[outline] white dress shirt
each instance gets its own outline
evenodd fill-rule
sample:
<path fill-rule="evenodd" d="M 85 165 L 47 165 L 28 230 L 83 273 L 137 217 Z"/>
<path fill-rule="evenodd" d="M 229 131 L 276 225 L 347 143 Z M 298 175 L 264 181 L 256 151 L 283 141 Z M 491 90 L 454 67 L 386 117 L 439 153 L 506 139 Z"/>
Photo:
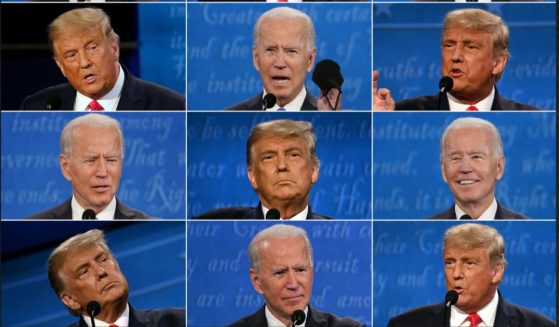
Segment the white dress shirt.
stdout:
<path fill-rule="evenodd" d="M 113 197 L 110 203 L 106 206 L 104 210 L 95 215 L 98 220 L 114 220 L 116 209 L 116 197 Z M 82 220 L 82 216 L 85 208 L 81 207 L 73 195 L 71 202 L 72 214 L 72 220 Z"/>
<path fill-rule="evenodd" d="M 490 327 L 494 326 L 496 314 L 499 298 L 498 292 L 495 292 L 493 299 L 486 305 L 477 312 L 482 320 L 478 326 L 479 327 Z M 453 305 L 451 308 L 450 326 L 463 327 L 470 327 L 470 322 L 466 319 L 469 314 L 462 311 Z"/>
<path fill-rule="evenodd" d="M 285 325 L 278 319 L 272 314 L 267 305 L 265 307 L 265 313 L 268 325 L 268 327 L 291 327 L 290 325 L 288 326 Z M 305 315 L 305 321 L 302 321 L 304 322 L 295 326 L 305 326 L 306 319 L 308 312 L 308 306 L 304 309 Z"/>
<path fill-rule="evenodd" d="M 298 220 L 306 220 L 308 213 L 309 209 L 308 204 L 302 211 L 292 217 L 293 218 L 286 219 L 282 217 L 280 217 L 280 220 L 291 220 L 289 221 Z M 264 217 L 266 217 L 267 212 L 271 209 L 267 208 L 262 204 L 262 208 Z"/>
<path fill-rule="evenodd" d="M 471 104 L 464 104 L 454 97 L 449 93 L 447 93 L 447 97 L 449 101 L 449 105 L 450 111 L 466 111 L 467 108 L 473 105 L 480 111 L 490 111 L 492 106 L 495 94 L 495 87 L 493 87 L 492 91 L 487 97 L 475 104 L 469 105 Z"/>
<path fill-rule="evenodd" d="M 495 218 L 498 206 L 495 198 L 493 198 L 493 200 L 491 204 L 480 216 L 477 220 L 495 220 Z M 455 209 L 456 217 L 458 220 L 466 213 L 457 205 L 459 204 L 455 204 Z"/>
<path fill-rule="evenodd" d="M 94 318 L 95 324 L 96 327 L 107 327 L 112 324 L 115 324 L 120 327 L 125 327 L 129 326 L 129 306 L 127 302 L 126 308 L 123 312 L 117 319 L 116 321 L 112 323 L 108 323 Z M 84 320 L 89 327 L 91 327 L 91 318 L 87 315 L 83 315 L 82 313 L 82 316 Z"/>
<path fill-rule="evenodd" d="M 282 107 L 287 111 L 301 111 L 301 109 L 305 100 L 307 92 L 305 87 L 303 87 L 301 91 L 292 101 L 284 106 Z M 266 111 L 277 111 L 280 107 L 277 103 L 271 108 L 266 109 Z M 266 94 L 266 92 L 264 89 L 263 98 Z"/>

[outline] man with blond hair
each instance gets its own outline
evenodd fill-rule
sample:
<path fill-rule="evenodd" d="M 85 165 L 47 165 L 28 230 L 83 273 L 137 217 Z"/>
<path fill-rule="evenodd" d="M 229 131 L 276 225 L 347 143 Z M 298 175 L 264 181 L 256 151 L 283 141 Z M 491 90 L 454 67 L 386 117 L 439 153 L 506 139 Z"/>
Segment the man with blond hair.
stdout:
<path fill-rule="evenodd" d="M 328 219 L 330 218 L 312 212 L 308 202 L 309 192 L 318 179 L 320 163 L 316 153 L 316 139 L 312 124 L 308 122 L 289 120 L 285 119 L 263 122 L 253 128 L 248 139 L 246 149 L 247 173 L 250 182 L 260 201 L 256 207 L 241 207 L 218 209 L 192 218 L 199 219 L 287 219 L 296 220 L 319 219 Z"/>
<path fill-rule="evenodd" d="M 450 78 L 453 86 L 446 86 L 447 92 L 441 92 L 435 95 L 407 99 L 397 102 L 393 99 L 389 90 L 385 88 L 378 88 L 379 73 L 375 71 L 373 75 L 373 110 L 440 110 L 463 111 L 518 110 L 538 110 L 538 108 L 516 102 L 501 96 L 497 90 L 496 85 L 501 76 L 510 57 L 509 48 L 509 30 L 505 23 L 500 17 L 485 10 L 468 8 L 454 10 L 448 13 L 444 19 L 441 46 L 442 53 L 441 76 Z"/>
<path fill-rule="evenodd" d="M 537 313 L 505 301 L 503 295 L 498 290 L 498 286 L 503 279 L 507 261 L 505 255 L 505 247 L 503 238 L 495 228 L 486 225 L 470 223 L 455 225 L 447 230 L 443 239 L 443 258 L 446 287 L 448 291 L 455 291 L 458 296 L 454 304 L 445 309 L 445 302 L 413 309 L 395 317 L 389 321 L 388 327 L 431 327 L 435 326 L 470 327 L 507 327 L 511 326 L 526 327 L 536 326 L 541 327 L 549 327 L 556 326 L 553 322 Z"/>
<path fill-rule="evenodd" d="M 63 13 L 50 24 L 48 29 L 49 39 L 55 62 L 68 83 L 62 84 L 44 89 L 26 98 L 21 105 L 21 109 L 30 110 L 63 110 L 86 111 L 142 110 L 185 110 L 185 98 L 173 90 L 136 78 L 123 66 L 119 62 L 120 52 L 119 37 L 112 28 L 109 16 L 103 10 L 96 8 L 78 8 Z"/>
<path fill-rule="evenodd" d="M 71 326 L 80 327 L 89 327 L 91 318 L 88 312 L 88 305 L 93 301 L 97 302 L 99 309 L 95 318 L 95 326 L 127 327 L 176 327 L 185 326 L 185 309 L 137 310 L 128 303 L 129 288 L 127 280 L 120 268 L 118 263 L 109 248 L 105 240 L 103 230 L 93 229 L 84 233 L 76 235 L 66 240 L 51 252 L 48 261 L 48 277 L 51 286 L 71 314 L 79 317 L 79 321 Z"/>

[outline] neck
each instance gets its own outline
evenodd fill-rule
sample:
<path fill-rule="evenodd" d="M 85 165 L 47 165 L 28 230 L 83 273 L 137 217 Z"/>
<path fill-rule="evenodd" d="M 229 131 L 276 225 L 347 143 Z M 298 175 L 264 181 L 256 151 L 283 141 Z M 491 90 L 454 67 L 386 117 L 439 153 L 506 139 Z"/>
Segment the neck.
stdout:
<path fill-rule="evenodd" d="M 473 219 L 478 219 L 490 206 L 492 202 L 494 197 L 492 196 L 482 202 L 470 203 L 462 203 L 457 200 L 456 199 L 456 204 L 467 214 Z"/>
<path fill-rule="evenodd" d="M 96 318 L 105 322 L 110 323 L 114 323 L 123 312 L 125 311 L 127 303 L 127 299 L 125 298 L 112 303 L 107 303 L 103 306 L 101 311 Z"/>
<path fill-rule="evenodd" d="M 262 201 L 265 207 L 269 208 L 269 209 L 273 208 L 277 209 L 280 213 L 281 217 L 285 219 L 289 219 L 304 210 L 308 203 L 306 198 L 298 201 L 292 199 L 288 201 L 282 201 L 266 203 L 265 201 Z"/>

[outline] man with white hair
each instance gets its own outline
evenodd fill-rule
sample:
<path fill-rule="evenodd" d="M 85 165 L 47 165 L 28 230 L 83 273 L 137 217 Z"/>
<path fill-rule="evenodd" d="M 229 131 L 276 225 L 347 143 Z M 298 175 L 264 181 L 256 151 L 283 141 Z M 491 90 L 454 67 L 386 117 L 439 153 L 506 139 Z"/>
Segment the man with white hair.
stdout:
<path fill-rule="evenodd" d="M 315 98 L 305 87 L 305 77 L 313 68 L 316 56 L 314 24 L 308 15 L 298 10 L 288 7 L 278 7 L 267 11 L 259 17 L 254 27 L 253 36 L 253 63 L 261 78 L 265 90 L 250 100 L 234 105 L 226 110 L 258 110 L 281 111 L 320 110 L 339 110 L 341 106 L 341 95 L 338 90 L 332 89 L 326 94 L 321 94 L 320 99 Z M 263 104 L 264 97 L 268 94 L 273 94 L 276 99 L 275 104 L 269 107 Z"/>
<path fill-rule="evenodd" d="M 117 120 L 103 114 L 88 114 L 77 117 L 66 124 L 60 136 L 61 150 L 59 158 L 62 174 L 72 185 L 72 197 L 60 205 L 29 217 L 26 219 L 71 219 L 75 220 L 88 219 L 110 220 L 115 219 L 145 219 L 150 217 L 140 211 L 129 208 L 120 202 L 116 197 L 122 170 L 122 164 L 124 157 L 124 139 L 120 124 Z"/>
<path fill-rule="evenodd" d="M 309 305 L 312 290 L 313 276 L 313 266 L 312 247 L 304 229 L 291 225 L 277 224 L 258 232 L 250 242 L 248 250 L 250 262 L 250 276 L 254 289 L 265 298 L 265 305 L 255 313 L 232 323 L 229 327 L 313 326 L 334 327 L 355 327 L 364 325 L 349 318 L 339 318 L 332 314 L 319 311 Z M 294 312 L 298 310 L 305 313 L 301 317 L 301 321 L 293 322 Z"/>
<path fill-rule="evenodd" d="M 455 119 L 446 129 L 442 136 L 440 144 L 440 162 L 443 178 L 449 187 L 454 197 L 455 204 L 449 209 L 428 219 L 477 219 L 482 220 L 505 219 L 527 219 L 527 217 L 504 208 L 495 198 L 495 183 L 503 177 L 505 168 L 505 159 L 502 141 L 497 129 L 492 123 L 479 118 L 470 117 Z"/>

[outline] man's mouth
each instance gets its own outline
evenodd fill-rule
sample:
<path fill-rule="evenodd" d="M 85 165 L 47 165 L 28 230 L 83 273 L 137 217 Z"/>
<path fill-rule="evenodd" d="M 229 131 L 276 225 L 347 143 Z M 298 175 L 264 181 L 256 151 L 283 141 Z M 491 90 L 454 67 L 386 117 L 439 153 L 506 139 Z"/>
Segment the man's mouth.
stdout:
<path fill-rule="evenodd" d="M 95 191 L 100 192 L 104 192 L 110 189 L 112 187 L 109 185 L 97 185 L 92 187 Z"/>
<path fill-rule="evenodd" d="M 459 179 L 458 184 L 463 186 L 468 185 L 470 185 L 478 182 L 477 180 L 469 179 L 463 179 L 465 180 L 460 180 Z"/>
<path fill-rule="evenodd" d="M 452 68 L 454 69 L 450 69 L 449 73 L 451 77 L 456 78 L 460 77 L 460 76 L 464 75 L 464 72 L 457 68 Z"/>
<path fill-rule="evenodd" d="M 97 77 L 95 74 L 88 74 L 83 78 L 85 79 L 83 79 L 86 84 L 91 84 L 95 82 Z"/>
<path fill-rule="evenodd" d="M 289 77 L 285 76 L 272 76 L 271 80 L 273 85 L 284 85 L 290 82 L 291 79 Z"/>

